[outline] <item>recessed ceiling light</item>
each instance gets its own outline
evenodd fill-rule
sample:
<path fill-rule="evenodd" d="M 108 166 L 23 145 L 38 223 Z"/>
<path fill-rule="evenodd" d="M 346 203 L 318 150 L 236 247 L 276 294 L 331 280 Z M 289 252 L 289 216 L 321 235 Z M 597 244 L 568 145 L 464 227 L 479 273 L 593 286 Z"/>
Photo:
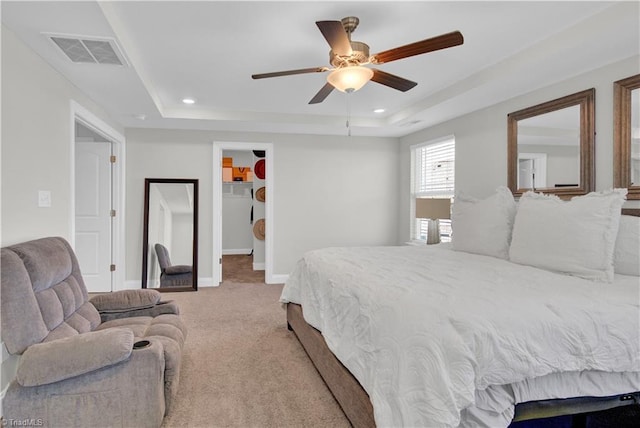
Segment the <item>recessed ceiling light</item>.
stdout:
<path fill-rule="evenodd" d="M 385 109 L 383 108 L 376 108 L 378 109 L 374 109 L 373 112 L 376 113 L 381 113 L 385 112 Z"/>
<path fill-rule="evenodd" d="M 181 101 L 185 104 L 193 104 L 195 103 L 195 99 L 191 98 L 185 98 Z"/>

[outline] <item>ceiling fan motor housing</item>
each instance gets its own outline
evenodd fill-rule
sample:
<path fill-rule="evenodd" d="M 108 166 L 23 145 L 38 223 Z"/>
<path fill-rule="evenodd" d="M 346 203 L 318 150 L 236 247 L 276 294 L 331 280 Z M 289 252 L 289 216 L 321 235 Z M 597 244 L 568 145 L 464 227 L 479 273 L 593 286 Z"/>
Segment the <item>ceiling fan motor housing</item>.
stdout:
<path fill-rule="evenodd" d="M 359 24 L 359 18 L 352 16 L 348 16 L 350 17 L 345 17 L 341 19 L 341 22 L 343 27 L 349 36 L 356 29 Z"/>
<path fill-rule="evenodd" d="M 330 52 L 330 64 L 335 67 L 338 68 L 349 66 L 356 66 L 368 63 L 369 61 L 369 46 L 365 43 L 357 41 L 351 41 L 352 54 L 349 56 L 340 56 L 334 53 L 332 49 Z"/>

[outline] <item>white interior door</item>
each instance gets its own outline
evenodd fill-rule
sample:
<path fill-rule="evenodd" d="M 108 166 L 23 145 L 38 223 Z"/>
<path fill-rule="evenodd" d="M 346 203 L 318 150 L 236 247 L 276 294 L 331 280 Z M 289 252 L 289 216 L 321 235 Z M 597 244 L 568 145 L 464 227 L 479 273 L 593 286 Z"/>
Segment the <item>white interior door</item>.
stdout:
<path fill-rule="evenodd" d="M 76 226 L 75 241 L 75 251 L 78 258 L 84 281 L 89 292 L 112 292 L 112 277 L 111 266 L 112 262 L 111 171 L 112 165 L 110 161 L 111 153 L 111 142 L 77 142 L 76 146 L 75 173 Z"/>
<path fill-rule="evenodd" d="M 534 159 L 519 159 L 518 187 L 518 188 L 523 189 L 530 189 L 534 188 Z"/>
<path fill-rule="evenodd" d="M 541 189 L 547 187 L 547 153 L 518 153 L 518 188 L 523 189 Z"/>

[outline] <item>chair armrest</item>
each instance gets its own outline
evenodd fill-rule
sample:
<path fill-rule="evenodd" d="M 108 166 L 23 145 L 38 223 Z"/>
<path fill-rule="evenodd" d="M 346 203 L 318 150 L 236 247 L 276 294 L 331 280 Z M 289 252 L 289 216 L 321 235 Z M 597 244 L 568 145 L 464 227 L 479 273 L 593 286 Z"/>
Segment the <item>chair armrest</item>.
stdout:
<path fill-rule="evenodd" d="M 85 333 L 57 340 L 32 345 L 24 352 L 20 360 L 16 376 L 17 382 L 23 386 L 36 386 L 49 384 L 84 374 L 113 365 L 128 359 L 132 351 L 134 340 L 133 332 L 128 329 L 113 328 L 105 330 Z"/>
<path fill-rule="evenodd" d="M 165 269 L 165 274 L 174 275 L 172 274 L 191 273 L 192 271 L 192 266 L 188 265 L 174 265 L 166 268 Z"/>
<path fill-rule="evenodd" d="M 173 301 L 160 301 L 153 307 L 128 310 L 116 311 L 100 312 L 101 320 L 102 323 L 115 319 L 126 318 L 143 316 L 154 317 L 164 314 L 174 314 L 178 315 L 180 313 L 178 304 Z"/>
<path fill-rule="evenodd" d="M 135 290 L 122 290 L 114 292 L 97 295 L 92 297 L 90 301 L 100 313 L 105 312 L 120 312 L 139 309 L 150 308 L 154 306 L 160 302 L 161 295 L 157 290 L 149 289 L 139 289 Z"/>

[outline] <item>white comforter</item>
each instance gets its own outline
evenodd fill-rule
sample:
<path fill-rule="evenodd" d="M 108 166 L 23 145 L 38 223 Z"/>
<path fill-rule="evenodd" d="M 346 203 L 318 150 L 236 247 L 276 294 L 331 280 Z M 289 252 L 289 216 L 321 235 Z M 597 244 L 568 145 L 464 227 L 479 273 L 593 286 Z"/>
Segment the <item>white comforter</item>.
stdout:
<path fill-rule="evenodd" d="M 383 427 L 419 426 L 424 427 L 455 427 L 460 424 L 462 410 L 476 404 L 477 394 L 492 386 L 510 384 L 558 372 L 600 371 L 611 372 L 640 372 L 640 333 L 639 282 L 637 277 L 616 276 L 614 284 L 594 282 L 512 263 L 500 259 L 453 251 L 439 246 L 332 248 L 308 252 L 298 263 L 282 290 L 281 301 L 302 304 L 305 321 L 321 331 L 330 349 L 359 381 L 372 400 L 377 425 Z"/>

